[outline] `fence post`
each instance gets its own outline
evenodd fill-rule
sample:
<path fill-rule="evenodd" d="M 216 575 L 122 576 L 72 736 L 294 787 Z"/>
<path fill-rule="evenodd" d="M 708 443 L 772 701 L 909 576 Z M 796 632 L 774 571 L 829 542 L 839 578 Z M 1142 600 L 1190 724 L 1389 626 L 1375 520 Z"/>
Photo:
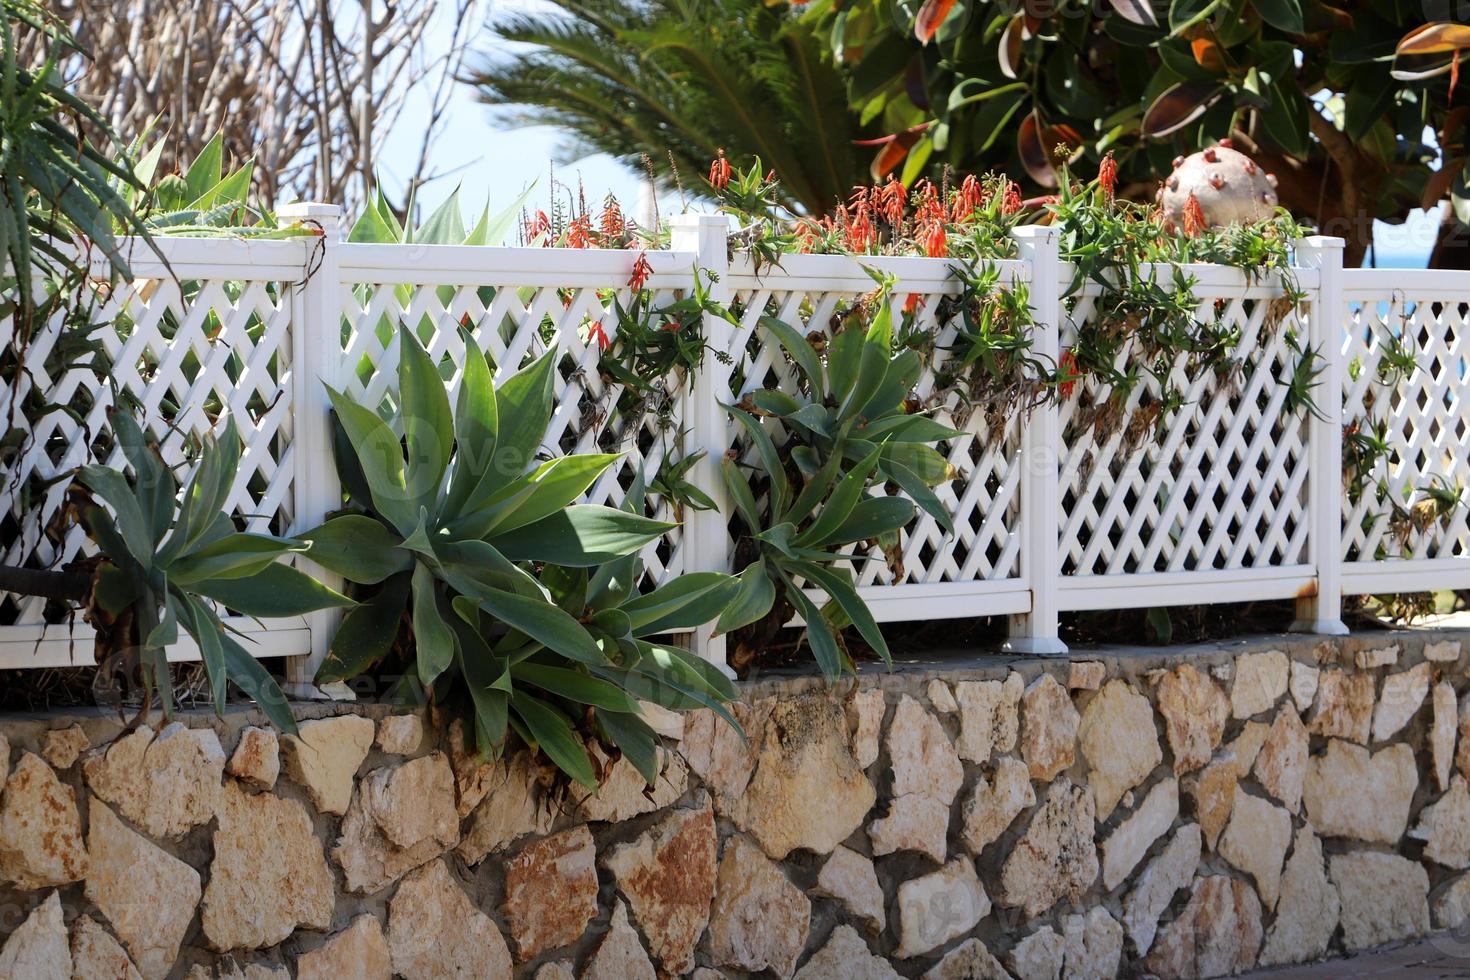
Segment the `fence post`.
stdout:
<path fill-rule="evenodd" d="M 1060 533 L 1060 493 L 1059 480 L 1060 412 L 1054 399 L 1047 399 L 1024 422 L 1020 455 L 1020 522 L 1023 539 L 1019 554 L 1021 571 L 1028 581 L 1031 595 L 1030 613 L 1011 615 L 1006 649 L 1013 652 L 1047 656 L 1065 655 L 1069 650 L 1059 637 Z M 1060 356 L 1060 327 L 1064 312 L 1061 294 L 1061 263 L 1059 255 L 1059 228 L 1025 225 L 1013 230 L 1020 257 L 1030 267 L 1029 302 L 1034 321 L 1032 353 L 1046 363 L 1056 364 Z"/>
<path fill-rule="evenodd" d="M 294 486 L 295 518 L 293 532 L 315 527 L 332 511 L 341 508 L 341 490 L 331 453 L 329 403 L 324 384 L 339 385 L 337 373 L 342 362 L 339 251 L 342 210 L 338 205 L 295 203 L 279 208 L 278 217 L 320 227 L 321 236 L 307 243 L 307 262 L 302 281 L 295 287 L 292 313 L 293 451 L 295 463 Z M 325 657 L 342 614 L 337 610 L 325 610 L 306 615 L 311 641 L 311 655 L 288 659 L 286 694 L 298 698 L 352 698 L 352 692 L 344 685 L 333 685 L 330 691 L 315 686 L 314 676 Z M 303 560 L 310 573 L 330 587 L 341 589 L 341 577 Z"/>
<path fill-rule="evenodd" d="M 1342 279 L 1344 240 L 1338 237 L 1310 236 L 1296 242 L 1298 266 L 1317 270 L 1320 278 L 1308 322 L 1308 346 L 1322 358 L 1315 400 L 1319 414 L 1308 415 L 1307 540 L 1308 560 L 1315 566 L 1316 594 L 1298 600 L 1292 631 L 1342 636 L 1349 632 L 1341 618 L 1342 462 L 1342 327 L 1345 308 Z"/>
<path fill-rule="evenodd" d="M 702 324 L 707 350 L 684 395 L 686 408 L 683 447 L 686 454 L 702 451 L 706 454 L 691 471 L 690 478 L 718 504 L 717 509 L 703 511 L 685 510 L 683 533 L 684 570 L 689 571 L 730 571 L 732 556 L 726 518 L 728 507 L 719 464 L 729 444 L 727 418 L 720 402 L 729 399 L 729 368 L 716 355 L 730 354 L 733 341 L 733 327 L 718 315 L 705 313 Z M 671 218 L 671 250 L 695 254 L 691 276 L 706 276 L 710 300 L 728 305 L 732 293 L 726 281 L 729 267 L 727 238 L 729 225 L 725 215 L 684 214 Z M 712 627 L 706 624 L 695 631 L 691 647 L 698 656 L 734 676 L 727 662 L 725 636 L 712 636 Z"/>

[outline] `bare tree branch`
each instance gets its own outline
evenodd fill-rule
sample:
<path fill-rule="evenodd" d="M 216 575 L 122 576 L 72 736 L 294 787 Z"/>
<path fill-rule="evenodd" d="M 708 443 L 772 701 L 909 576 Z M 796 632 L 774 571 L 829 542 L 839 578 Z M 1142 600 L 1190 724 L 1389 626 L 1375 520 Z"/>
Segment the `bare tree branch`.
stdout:
<path fill-rule="evenodd" d="M 165 139 L 162 173 L 194 158 L 217 130 L 223 133 L 227 154 L 236 160 L 256 159 L 256 192 L 267 202 L 293 197 L 359 206 L 379 173 L 384 146 L 395 136 L 419 145 L 412 172 L 404 175 L 406 197 L 433 178 L 431 148 L 444 123 L 453 82 L 463 66 L 467 44 L 481 20 L 483 0 L 456 0 L 436 15 L 453 21 L 435 25 L 437 0 L 61 0 L 55 5 L 93 57 L 63 65 L 74 91 L 91 102 L 126 140 L 153 129 L 152 139 Z"/>

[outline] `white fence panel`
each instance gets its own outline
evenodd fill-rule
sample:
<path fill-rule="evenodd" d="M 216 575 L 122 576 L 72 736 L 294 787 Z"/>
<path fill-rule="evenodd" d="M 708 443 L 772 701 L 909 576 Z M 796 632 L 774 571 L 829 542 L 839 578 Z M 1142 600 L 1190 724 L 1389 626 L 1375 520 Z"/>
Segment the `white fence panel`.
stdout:
<path fill-rule="evenodd" d="M 293 527 L 296 503 L 295 400 L 292 347 L 293 293 L 306 268 L 307 242 L 161 239 L 157 253 L 139 244 L 132 251 L 134 282 L 89 290 L 90 323 L 62 310 L 21 337 L 12 318 L 0 322 L 0 351 L 17 362 L 13 386 L 0 393 L 0 409 L 7 424 L 6 452 L 0 459 L 0 561 L 13 565 L 58 567 L 85 555 L 88 543 L 80 528 L 66 520 L 66 493 L 76 466 L 95 461 L 119 466 L 123 457 L 108 433 L 107 414 L 112 407 L 136 412 L 158 441 L 166 461 L 185 479 L 204 435 L 221 430 L 225 417 L 233 418 L 245 446 L 227 505 L 245 528 L 283 533 Z M 4 595 L 0 601 L 0 667 L 58 666 L 93 663 L 92 630 L 36 598 Z M 268 624 L 276 635 L 267 651 L 272 656 L 309 652 L 304 623 L 294 620 Z M 173 659 L 192 659 L 198 654 L 185 643 L 169 652 Z M 230 624 L 248 633 L 261 629 L 251 622 L 231 620 Z"/>
<path fill-rule="evenodd" d="M 1253 283 L 1237 270 L 1186 265 L 1183 270 L 1193 281 L 1194 321 L 1237 334 L 1226 373 L 1218 374 L 1184 351 L 1159 364 L 1136 337 L 1121 350 L 1113 367 L 1131 378 L 1131 388 L 1082 381 L 1060 407 L 1061 564 L 1063 608 L 1086 609 L 1293 596 L 1316 575 L 1308 556 L 1309 411 L 1289 401 L 1289 383 L 1309 342 L 1303 311 L 1284 294 L 1278 276 Z M 1065 350 L 1077 344 L 1080 332 L 1101 333 L 1127 329 L 1119 313 L 1099 309 L 1100 285 L 1088 282 L 1074 299 L 1061 339 Z M 1298 288 L 1315 288 L 1316 274 L 1302 269 L 1294 274 Z M 1172 288 L 1172 270 L 1151 270 L 1161 287 Z M 1166 387 L 1183 398 L 1169 405 Z"/>
<path fill-rule="evenodd" d="M 864 266 L 898 277 L 891 301 L 896 330 L 910 335 L 928 354 L 928 363 L 915 392 L 920 408 L 966 434 L 940 446 L 959 476 L 935 489 L 953 519 L 956 534 L 949 536 L 934 518 L 922 512 L 904 536 L 899 563 L 893 567 L 878 550 L 855 569 L 861 593 L 881 622 L 1024 612 L 1030 607 L 1029 587 L 1021 572 L 1019 523 L 1021 413 L 988 413 L 945 368 L 959 328 L 953 298 L 961 291 L 949 259 L 789 255 L 778 265 L 757 269 L 747 256 L 737 256 L 728 275 L 735 313 L 742 325 L 726 398 L 736 402 L 753 390 L 770 387 L 796 391 L 797 372 L 776 341 L 758 326 L 761 316 L 772 315 L 811 337 L 830 337 L 853 307 L 876 288 Z M 1027 281 L 1030 270 L 1024 261 L 1008 260 L 994 263 L 1004 285 Z M 787 436 L 778 421 L 765 422 L 778 446 Z M 753 461 L 753 449 L 742 447 L 746 462 Z M 729 445 L 741 445 L 732 426 Z"/>
<path fill-rule="evenodd" d="M 1465 494 L 1470 484 L 1470 395 L 1470 273 L 1434 270 L 1364 270 L 1344 272 L 1345 315 L 1341 346 L 1346 451 L 1341 552 L 1344 588 L 1349 594 L 1470 587 L 1470 512 Z"/>

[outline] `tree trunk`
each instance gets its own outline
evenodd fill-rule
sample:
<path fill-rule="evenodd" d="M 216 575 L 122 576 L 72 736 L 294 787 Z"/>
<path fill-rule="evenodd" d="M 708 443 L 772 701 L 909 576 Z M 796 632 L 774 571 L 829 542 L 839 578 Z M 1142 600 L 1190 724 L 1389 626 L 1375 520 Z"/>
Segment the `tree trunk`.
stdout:
<path fill-rule="evenodd" d="M 1429 268 L 1445 269 L 1470 270 L 1470 229 L 1459 222 L 1452 208 L 1446 208 L 1444 217 L 1439 227 L 1435 244 L 1430 256 Z"/>
<path fill-rule="evenodd" d="M 81 603 L 86 599 L 92 587 L 93 575 L 87 571 L 33 569 L 10 566 L 0 566 L 0 591 L 32 596 L 55 600 Z"/>

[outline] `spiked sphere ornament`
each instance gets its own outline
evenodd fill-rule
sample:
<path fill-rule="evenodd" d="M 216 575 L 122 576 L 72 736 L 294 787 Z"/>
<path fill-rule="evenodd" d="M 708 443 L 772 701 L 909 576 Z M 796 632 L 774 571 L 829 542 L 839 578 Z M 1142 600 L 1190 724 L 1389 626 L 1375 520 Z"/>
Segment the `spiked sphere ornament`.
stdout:
<path fill-rule="evenodd" d="M 1156 197 L 1169 229 L 1182 228 L 1186 230 L 1195 222 L 1185 220 L 1190 214 L 1202 216 L 1205 226 L 1218 227 L 1267 219 L 1274 216 L 1278 202 L 1275 176 L 1264 172 L 1252 159 L 1233 148 L 1229 140 L 1222 140 L 1216 145 L 1188 156 L 1175 158 L 1173 171 L 1161 184 Z M 1190 206 L 1191 197 L 1197 204 Z"/>

